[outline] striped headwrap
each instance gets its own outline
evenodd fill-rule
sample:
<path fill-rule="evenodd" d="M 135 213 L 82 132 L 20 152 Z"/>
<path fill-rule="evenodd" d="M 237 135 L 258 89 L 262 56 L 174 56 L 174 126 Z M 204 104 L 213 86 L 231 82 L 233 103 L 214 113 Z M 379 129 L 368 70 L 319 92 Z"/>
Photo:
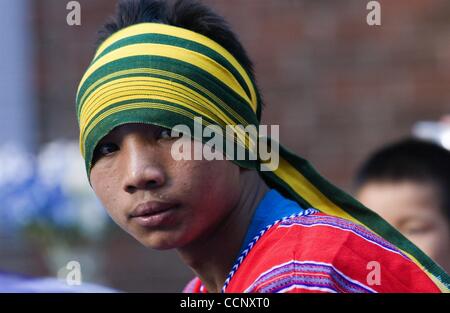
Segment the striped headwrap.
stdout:
<path fill-rule="evenodd" d="M 78 120 L 80 129 L 80 147 L 89 178 L 92 165 L 93 152 L 98 142 L 114 128 L 125 123 L 144 123 L 170 128 L 183 123 L 194 130 L 194 118 L 200 116 L 206 125 L 217 125 L 222 128 L 228 125 L 259 125 L 261 106 L 259 94 L 250 75 L 230 53 L 219 44 L 205 36 L 183 28 L 157 23 L 141 23 L 123 29 L 110 36 L 98 49 L 79 86 L 76 99 Z M 365 226 L 398 247 L 427 273 L 443 291 L 449 291 L 450 278 L 444 271 L 420 250 L 380 217 L 319 175 L 308 161 L 279 146 L 280 160 L 277 170 L 259 172 L 266 183 L 305 208 L 313 207 L 325 213 L 343 218 Z M 258 161 L 232 160 L 242 167 L 258 169 Z"/>

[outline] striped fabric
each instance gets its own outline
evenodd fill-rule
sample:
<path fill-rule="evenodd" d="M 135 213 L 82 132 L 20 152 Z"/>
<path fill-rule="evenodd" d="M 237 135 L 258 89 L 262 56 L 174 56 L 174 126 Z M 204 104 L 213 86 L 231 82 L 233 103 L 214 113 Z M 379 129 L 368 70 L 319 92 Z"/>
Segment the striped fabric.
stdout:
<path fill-rule="evenodd" d="M 309 209 L 308 213 L 286 218 L 269 227 L 262 236 L 251 242 L 242 262 L 238 263 L 229 281 L 225 284 L 223 292 L 230 293 L 388 293 L 436 293 L 441 291 L 431 279 L 410 259 L 404 257 L 397 248 L 385 249 L 389 244 L 380 237 L 360 235 L 370 233 L 368 230 L 338 217 L 329 216 Z M 195 278 L 185 287 L 184 292 L 197 293 L 207 293 L 208 291 L 199 278 Z M 372 262 L 379 264 L 378 272 L 373 272 Z M 338 227 L 334 225 L 346 225 L 350 227 Z M 374 275 L 379 275 L 378 279 L 374 279 Z"/>
<path fill-rule="evenodd" d="M 291 292 L 297 289 L 302 289 L 312 291 L 318 291 L 330 293 L 375 293 L 373 289 L 354 280 L 342 273 L 331 264 L 325 263 L 321 263 L 310 261 L 303 261 L 289 260 L 291 261 L 274 266 L 258 277 L 250 287 L 245 290 L 246 293 L 282 293 Z"/>
<path fill-rule="evenodd" d="M 279 227 L 284 228 L 294 227 L 298 225 L 305 227 L 311 227 L 326 226 L 336 228 L 345 231 L 350 232 L 360 237 L 377 245 L 382 248 L 392 252 L 400 255 L 409 260 L 410 259 L 406 256 L 393 245 L 382 238 L 367 230 L 366 228 L 343 219 L 337 219 L 331 216 L 319 215 L 317 216 L 307 216 L 303 218 L 292 218 L 286 221 L 280 223 Z"/>
<path fill-rule="evenodd" d="M 202 35 L 183 28 L 155 23 L 141 23 L 123 29 L 110 36 L 99 48 L 80 82 L 76 98 L 76 108 L 80 131 L 80 147 L 89 177 L 92 164 L 93 152 L 98 142 L 114 128 L 125 123 L 146 123 L 171 128 L 179 124 L 187 125 L 194 134 L 194 117 L 201 116 L 205 125 L 217 125 L 223 129 L 227 125 L 259 125 L 261 114 L 261 101 L 251 77 L 233 56 L 219 44 Z M 319 175 L 309 162 L 280 146 L 280 164 L 276 171 L 259 172 L 261 176 L 271 188 L 276 189 L 285 196 L 296 201 L 303 207 L 313 207 L 329 215 L 339 217 L 364 226 L 397 247 L 417 264 L 444 291 L 449 291 L 450 279 L 446 273 L 420 250 L 381 218 Z M 240 160 L 235 159 L 235 163 L 244 168 L 259 169 L 260 162 L 248 159 Z M 245 133 L 238 133 L 236 143 L 250 149 L 253 144 Z"/>

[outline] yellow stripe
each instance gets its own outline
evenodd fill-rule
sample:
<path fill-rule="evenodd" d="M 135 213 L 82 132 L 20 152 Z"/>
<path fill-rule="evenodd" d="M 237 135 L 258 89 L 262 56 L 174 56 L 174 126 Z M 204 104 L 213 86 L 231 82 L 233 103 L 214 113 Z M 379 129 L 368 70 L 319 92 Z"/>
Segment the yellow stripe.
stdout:
<path fill-rule="evenodd" d="M 173 78 L 183 81 L 187 84 L 199 90 L 204 93 L 211 98 L 222 107 L 231 115 L 243 125 L 247 125 L 249 123 L 244 119 L 234 110 L 219 98 L 202 86 L 191 80 L 181 75 L 161 70 L 146 68 L 135 68 L 137 69 L 124 70 L 112 73 L 105 76 L 98 80 L 87 88 L 80 100 L 80 108 L 84 107 L 84 103 L 91 90 L 92 90 L 105 81 L 115 77 L 124 75 L 133 74 L 139 74 L 143 73 L 148 74 L 156 74 Z M 96 94 L 97 90 L 92 93 Z M 77 116 L 80 118 L 81 113 Z"/>
<path fill-rule="evenodd" d="M 195 116 L 191 112 L 175 107 L 169 105 L 154 103 L 142 102 L 137 103 L 127 104 L 115 107 L 103 113 L 97 117 L 86 131 L 85 135 L 80 134 L 80 149 L 83 156 L 85 157 L 85 149 L 83 143 L 86 141 L 84 140 L 100 121 L 115 113 L 127 110 L 145 108 L 155 108 L 168 111 L 174 112 L 185 116 L 194 120 Z M 205 120 L 206 121 L 201 121 L 207 126 L 214 125 Z M 238 141 L 236 143 L 242 146 L 242 144 Z"/>
<path fill-rule="evenodd" d="M 148 100 L 162 100 L 172 102 L 184 107 L 191 109 L 199 114 L 217 122 L 224 129 L 227 124 L 222 123 L 224 122 L 217 121 L 207 114 L 203 112 L 199 112 L 198 106 L 192 105 L 187 104 L 186 101 L 174 99 L 167 97 L 167 91 L 158 93 L 154 91 L 152 95 L 144 94 Z M 94 116 L 103 109 L 104 109 L 111 105 L 120 101 L 134 100 L 142 100 L 142 96 L 138 93 L 132 90 L 131 95 L 127 96 L 131 92 L 128 90 L 122 93 L 126 96 L 117 97 L 116 97 L 105 103 L 101 106 L 94 112 Z M 245 131 L 238 128 L 236 131 L 237 138 L 243 142 L 244 147 L 247 149 L 254 146 L 254 142 L 251 137 L 249 137 Z M 88 124 L 89 120 L 84 120 L 84 119 L 80 121 L 80 139 L 84 142 L 85 139 L 90 132 L 97 123 L 91 123 L 87 129 L 84 127 Z M 196 116 L 191 114 L 192 119 Z M 103 113 L 98 116 L 104 116 Z M 84 150 L 82 150 L 82 154 L 84 155 Z M 173 107 L 169 106 L 165 106 L 168 107 Z M 98 120 L 98 117 L 95 119 Z"/>
<path fill-rule="evenodd" d="M 327 214 L 340 217 L 362 225 L 362 223 L 355 219 L 350 215 L 336 205 L 326 197 L 297 170 L 285 160 L 281 157 L 278 169 L 274 171 L 274 174 L 289 185 L 297 194 L 301 194 L 304 199 L 314 207 Z"/>
<path fill-rule="evenodd" d="M 133 77 L 129 78 L 121 78 L 103 85 L 97 89 L 87 98 L 80 113 L 80 120 L 89 120 L 89 119 L 98 107 L 98 103 L 104 102 L 104 100 L 112 97 L 113 92 L 127 88 L 127 90 L 134 90 L 139 87 L 147 87 L 149 93 L 154 87 L 161 91 L 167 90 L 167 92 L 173 91 L 186 97 L 192 102 L 200 104 L 205 111 L 217 116 L 227 124 L 234 124 L 232 119 L 215 105 L 195 91 L 175 82 L 157 78 L 145 77 Z M 218 118 L 214 118 L 215 121 Z"/>
<path fill-rule="evenodd" d="M 199 106 L 188 97 L 187 98 L 188 102 L 184 97 L 178 94 L 169 94 L 168 88 L 164 88 L 157 90 L 154 88 L 146 87 L 141 93 L 134 89 L 128 88 L 123 91 L 112 94 L 109 94 L 103 99 L 104 103 L 95 107 L 89 114 L 82 114 L 80 121 L 80 130 L 82 134 L 85 132 L 85 128 L 89 123 L 93 116 L 94 116 L 104 109 L 111 105 L 120 101 L 133 100 L 133 99 L 140 100 L 143 98 L 164 100 L 175 103 L 182 106 L 187 107 L 203 116 L 215 121 L 223 127 L 226 125 L 234 125 L 234 122 L 225 115 L 225 121 L 215 118 L 207 112 L 201 110 L 202 107 Z M 243 130 L 237 129 L 237 135 L 247 149 L 250 147 L 254 147 L 255 143 Z M 153 93 L 150 95 L 147 93 L 149 92 Z"/>
<path fill-rule="evenodd" d="M 85 150 L 83 143 L 85 142 L 84 138 L 85 139 L 96 125 L 104 119 L 113 114 L 122 111 L 134 109 L 145 108 L 159 109 L 167 111 L 175 112 L 193 119 L 195 116 L 189 112 L 178 108 L 163 104 L 143 102 L 127 104 L 121 106 L 115 107 L 105 112 L 98 116 L 88 128 L 85 133 L 86 135 L 80 133 L 80 149 L 84 157 Z M 209 122 L 204 121 L 206 125 Z"/>
<path fill-rule="evenodd" d="M 187 29 L 174 26 L 157 23 L 142 23 L 130 26 L 118 31 L 105 40 L 98 49 L 94 58 L 94 59 L 104 51 L 110 45 L 124 38 L 144 34 L 151 33 L 171 36 L 192 41 L 205 46 L 217 52 L 229 62 L 239 73 L 243 78 L 250 92 L 253 106 L 256 108 L 257 104 L 256 92 L 253 83 L 247 73 L 233 55 L 216 42 L 205 36 Z"/>
<path fill-rule="evenodd" d="M 145 98 L 151 95 L 164 95 L 166 92 L 168 98 L 175 98 L 181 101 L 186 100 L 190 103 L 197 103 L 202 102 L 202 99 L 195 99 L 195 94 L 193 98 L 192 98 L 185 94 L 177 91 L 175 88 L 167 88 L 163 85 L 154 82 L 150 84 L 143 82 L 140 84 L 133 82 L 122 82 L 119 87 L 118 85 L 111 86 L 96 98 L 92 98 L 91 104 L 93 100 L 98 104 L 95 106 L 90 105 L 84 113 L 83 111 L 80 125 L 82 127 L 98 112 L 107 106 L 111 100 L 119 98 L 125 95 L 136 95 L 144 96 L 138 98 Z M 232 120 L 230 119 L 221 111 L 217 112 L 211 111 L 208 106 L 204 106 L 204 103 L 203 106 L 198 105 L 198 110 L 205 113 L 205 115 L 216 120 L 232 123 Z M 219 118 L 213 118 L 215 113 L 220 114 Z"/>
<path fill-rule="evenodd" d="M 167 93 L 160 93 L 154 92 L 151 96 L 146 93 L 140 94 L 134 91 L 124 91 L 122 96 L 114 98 L 106 102 L 97 108 L 98 109 L 94 112 L 94 115 L 101 111 L 101 110 L 106 108 L 118 102 L 132 100 L 142 101 L 143 96 L 147 96 L 145 98 L 149 100 L 160 100 L 165 101 L 172 102 L 181 106 L 189 108 L 193 110 L 199 114 L 208 118 L 212 119 L 212 117 L 208 115 L 203 112 L 199 111 L 197 107 L 187 104 L 186 101 L 181 101 L 178 99 L 174 99 L 167 97 Z M 85 127 L 88 123 L 88 120 L 83 119 L 80 123 L 81 132 L 84 133 Z"/>
<path fill-rule="evenodd" d="M 244 99 L 254 112 L 256 112 L 256 107 L 248 97 L 243 88 L 232 74 L 225 68 L 213 60 L 199 53 L 186 49 L 173 46 L 158 44 L 136 44 L 123 47 L 113 51 L 102 57 L 89 67 L 82 79 L 80 85 L 80 87 L 93 72 L 105 64 L 124 58 L 134 56 L 149 55 L 165 57 L 171 58 L 185 62 L 201 68 L 226 85 Z"/>

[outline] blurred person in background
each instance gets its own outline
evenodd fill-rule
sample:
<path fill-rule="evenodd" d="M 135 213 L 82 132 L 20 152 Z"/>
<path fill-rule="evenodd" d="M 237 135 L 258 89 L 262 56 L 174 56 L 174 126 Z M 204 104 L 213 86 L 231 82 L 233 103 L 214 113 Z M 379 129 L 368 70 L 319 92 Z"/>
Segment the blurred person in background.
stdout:
<path fill-rule="evenodd" d="M 232 142 L 246 147 L 246 159 L 239 159 L 235 154 L 224 160 L 176 160 L 172 153 L 173 144 L 184 141 L 183 149 L 195 140 L 207 143 L 210 137 L 173 136 L 171 129 L 181 124 L 195 135 L 195 117 L 199 117 L 222 130 L 229 125 L 260 125 L 262 102 L 253 72 L 252 64 L 240 42 L 223 19 L 198 1 L 120 1 L 116 15 L 102 29 L 99 45 L 93 60 L 80 82 L 77 95 L 77 114 L 80 130 L 80 146 L 91 186 L 114 221 L 133 237 L 147 247 L 160 250 L 176 249 L 183 261 L 197 276 L 185 287 L 187 292 L 431 292 L 447 291 L 450 278 L 430 259 L 381 218 L 326 180 L 304 159 L 279 146 L 279 166 L 271 170 L 262 170 L 263 159 L 252 160 L 248 157 L 249 149 L 240 139 Z M 368 281 L 368 264 L 375 261 L 382 265 L 380 283 Z M 214 147 L 226 154 L 226 149 L 219 145 Z M 195 143 L 194 149 L 205 147 Z"/>
<path fill-rule="evenodd" d="M 412 138 L 402 140 L 383 147 L 372 153 L 359 169 L 356 175 L 355 184 L 356 197 L 366 206 L 373 210 L 386 220 L 439 264 L 448 272 L 450 271 L 450 152 L 439 145 L 431 142 Z"/>

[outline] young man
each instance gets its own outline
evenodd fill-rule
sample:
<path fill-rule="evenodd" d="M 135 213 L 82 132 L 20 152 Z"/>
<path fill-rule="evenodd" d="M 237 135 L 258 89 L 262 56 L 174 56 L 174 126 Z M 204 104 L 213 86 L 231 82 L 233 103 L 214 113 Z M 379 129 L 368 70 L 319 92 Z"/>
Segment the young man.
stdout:
<path fill-rule="evenodd" d="M 183 154 L 193 155 L 206 149 L 211 138 L 197 135 L 199 116 L 206 124 L 222 131 L 228 126 L 259 126 L 262 104 L 249 59 L 240 43 L 222 18 L 197 1 L 143 1 L 121 1 L 115 18 L 105 25 L 96 54 L 80 83 L 77 95 L 77 114 L 80 127 L 80 146 L 91 186 L 117 224 L 147 247 L 157 249 L 176 249 L 182 259 L 198 276 L 185 287 L 187 292 L 430 292 L 447 291 L 450 278 L 436 264 L 382 219 L 321 177 L 307 161 L 280 147 L 278 165 L 267 170 L 265 157 L 251 158 L 255 145 L 255 137 L 237 130 L 232 140 L 235 149 L 231 152 L 224 146 L 215 146 L 214 151 L 227 157 L 223 160 L 180 160 L 173 152 L 173 146 Z M 171 129 L 183 129 L 181 138 L 172 135 Z M 245 149 L 245 159 L 237 156 L 238 146 Z M 278 145 L 272 140 L 269 145 L 274 150 Z M 195 143 L 192 150 L 179 142 L 184 144 Z M 223 136 L 223 143 L 230 141 L 228 136 Z"/>
<path fill-rule="evenodd" d="M 450 152 L 436 144 L 416 139 L 405 139 L 382 148 L 373 153 L 361 167 L 358 172 L 355 184 L 357 198 L 365 205 L 371 208 L 397 229 L 446 270 L 450 272 Z"/>

